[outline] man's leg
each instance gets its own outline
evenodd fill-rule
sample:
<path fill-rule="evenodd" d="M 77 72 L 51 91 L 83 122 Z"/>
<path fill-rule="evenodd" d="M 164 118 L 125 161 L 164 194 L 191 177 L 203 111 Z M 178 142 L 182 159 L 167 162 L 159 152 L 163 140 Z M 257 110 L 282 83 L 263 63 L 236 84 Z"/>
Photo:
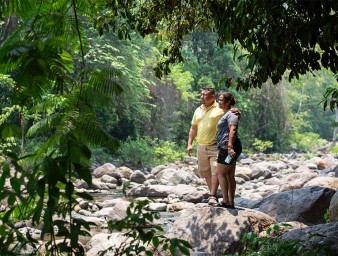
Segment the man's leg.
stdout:
<path fill-rule="evenodd" d="M 209 163 L 211 172 L 210 183 L 211 181 L 211 186 L 209 188 L 211 196 L 212 195 L 217 195 L 217 190 L 219 186 L 219 182 L 217 176 L 217 171 L 216 169 L 217 163 L 218 149 L 216 145 L 214 145 L 208 147 L 209 159 Z"/>
<path fill-rule="evenodd" d="M 209 194 L 211 194 L 213 178 L 211 174 L 212 174 L 211 166 L 210 161 L 210 155 L 209 148 L 205 146 L 199 145 L 197 145 L 197 150 L 198 166 L 200 177 L 200 178 L 204 178 L 207 184 L 209 190 Z M 207 199 L 203 199 L 202 202 L 207 203 L 208 203 L 209 199 L 208 197 Z"/>

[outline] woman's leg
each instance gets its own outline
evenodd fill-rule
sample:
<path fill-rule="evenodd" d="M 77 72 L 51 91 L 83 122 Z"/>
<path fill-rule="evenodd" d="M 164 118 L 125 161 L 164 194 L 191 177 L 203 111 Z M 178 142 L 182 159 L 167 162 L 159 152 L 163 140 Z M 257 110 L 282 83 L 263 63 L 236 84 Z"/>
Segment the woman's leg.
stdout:
<path fill-rule="evenodd" d="M 216 171 L 217 177 L 218 179 L 222 194 L 224 204 L 225 202 L 226 204 L 229 200 L 228 194 L 229 186 L 227 178 L 227 174 L 230 170 L 231 166 L 218 163 L 217 162 Z"/>
<path fill-rule="evenodd" d="M 235 173 L 236 166 L 236 162 L 232 165 L 228 167 L 230 167 L 228 172 L 226 172 L 226 178 L 228 185 L 228 189 L 227 191 L 230 204 L 234 205 L 234 200 L 236 188 Z"/>

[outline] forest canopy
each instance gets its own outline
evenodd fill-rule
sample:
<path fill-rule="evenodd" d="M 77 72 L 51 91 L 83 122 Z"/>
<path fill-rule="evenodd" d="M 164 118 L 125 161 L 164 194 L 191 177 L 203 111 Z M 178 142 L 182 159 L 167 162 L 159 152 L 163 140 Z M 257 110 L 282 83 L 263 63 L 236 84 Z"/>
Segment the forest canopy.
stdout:
<path fill-rule="evenodd" d="M 90 195 L 76 191 L 74 181 L 80 180 L 91 186 L 93 168 L 108 162 L 132 167 L 145 171 L 155 165 L 182 160 L 186 153 L 186 144 L 192 113 L 199 103 L 199 91 L 205 86 L 214 86 L 218 90 L 230 90 L 239 101 L 238 108 L 243 112 L 239 132 L 245 153 L 284 153 L 297 152 L 312 153 L 331 140 L 335 142 L 337 124 L 334 120 L 334 114 L 323 111 L 329 104 L 331 111 L 337 110 L 338 97 L 337 78 L 337 16 L 338 2 L 334 0 L 319 1 L 223 0 L 166 0 L 162 1 L 144 0 L 2 0 L 0 4 L 0 163 L 1 169 L 0 200 L 6 200 L 7 208 L 1 212 L 0 235 L 0 255 L 12 255 L 12 244 L 17 238 L 21 245 L 33 242 L 18 231 L 16 224 L 29 220 L 35 226 L 44 223 L 41 236 L 51 233 L 49 244 L 55 244 L 54 226 L 58 227 L 65 239 L 51 255 L 60 251 L 71 253 L 78 245 L 79 235 L 88 235 L 89 224 L 66 216 L 71 216 L 78 197 L 90 200 Z M 55 215 L 64 217 L 55 221 Z M 65 243 L 68 237 L 72 245 Z M 6 184 L 10 184 L 10 194 Z"/>
<path fill-rule="evenodd" d="M 121 38 L 129 38 L 129 30 L 137 30 L 143 35 L 155 33 L 168 39 L 171 44 L 162 51 L 166 57 L 155 69 L 158 76 L 169 73 L 169 63 L 183 60 L 182 51 L 182 40 L 184 36 L 199 28 L 205 31 L 211 31 L 217 34 L 217 44 L 221 47 L 227 44 L 239 45 L 247 51 L 243 54 L 239 54 L 238 58 L 248 58 L 247 68 L 251 74 L 246 78 L 237 77 L 236 82 L 237 88 L 259 87 L 270 78 L 275 85 L 281 80 L 285 72 L 289 71 L 289 80 L 311 71 L 327 68 L 337 75 L 338 68 L 337 47 L 337 18 L 338 4 L 335 0 L 321 1 L 274 1 L 264 0 L 244 1 L 210 0 L 198 1 L 188 0 L 176 1 L 171 1 L 108 1 L 107 6 L 111 12 L 101 15 L 97 20 L 97 25 L 101 33 L 109 27 L 117 31 Z M 125 18 L 122 23 L 116 22 L 121 16 Z"/>

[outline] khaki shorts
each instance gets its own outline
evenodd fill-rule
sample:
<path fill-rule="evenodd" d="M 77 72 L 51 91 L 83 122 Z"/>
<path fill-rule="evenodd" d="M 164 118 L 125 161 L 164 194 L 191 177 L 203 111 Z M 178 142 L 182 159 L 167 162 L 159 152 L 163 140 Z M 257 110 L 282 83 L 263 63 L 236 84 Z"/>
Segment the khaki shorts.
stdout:
<path fill-rule="evenodd" d="M 207 178 L 211 176 L 212 175 L 216 175 L 216 167 L 217 161 L 216 163 L 218 153 L 218 149 L 216 144 L 208 146 L 198 145 L 197 146 L 197 151 L 198 167 L 201 179 L 202 178 Z"/>

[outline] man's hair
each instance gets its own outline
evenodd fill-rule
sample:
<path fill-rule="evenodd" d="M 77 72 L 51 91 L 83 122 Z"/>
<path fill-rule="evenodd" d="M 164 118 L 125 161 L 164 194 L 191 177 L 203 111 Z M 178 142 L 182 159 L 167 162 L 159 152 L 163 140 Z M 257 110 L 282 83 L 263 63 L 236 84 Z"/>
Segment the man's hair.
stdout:
<path fill-rule="evenodd" d="M 215 95 L 215 89 L 212 87 L 203 87 L 202 90 L 207 90 L 205 91 L 211 92 L 211 95 Z"/>

